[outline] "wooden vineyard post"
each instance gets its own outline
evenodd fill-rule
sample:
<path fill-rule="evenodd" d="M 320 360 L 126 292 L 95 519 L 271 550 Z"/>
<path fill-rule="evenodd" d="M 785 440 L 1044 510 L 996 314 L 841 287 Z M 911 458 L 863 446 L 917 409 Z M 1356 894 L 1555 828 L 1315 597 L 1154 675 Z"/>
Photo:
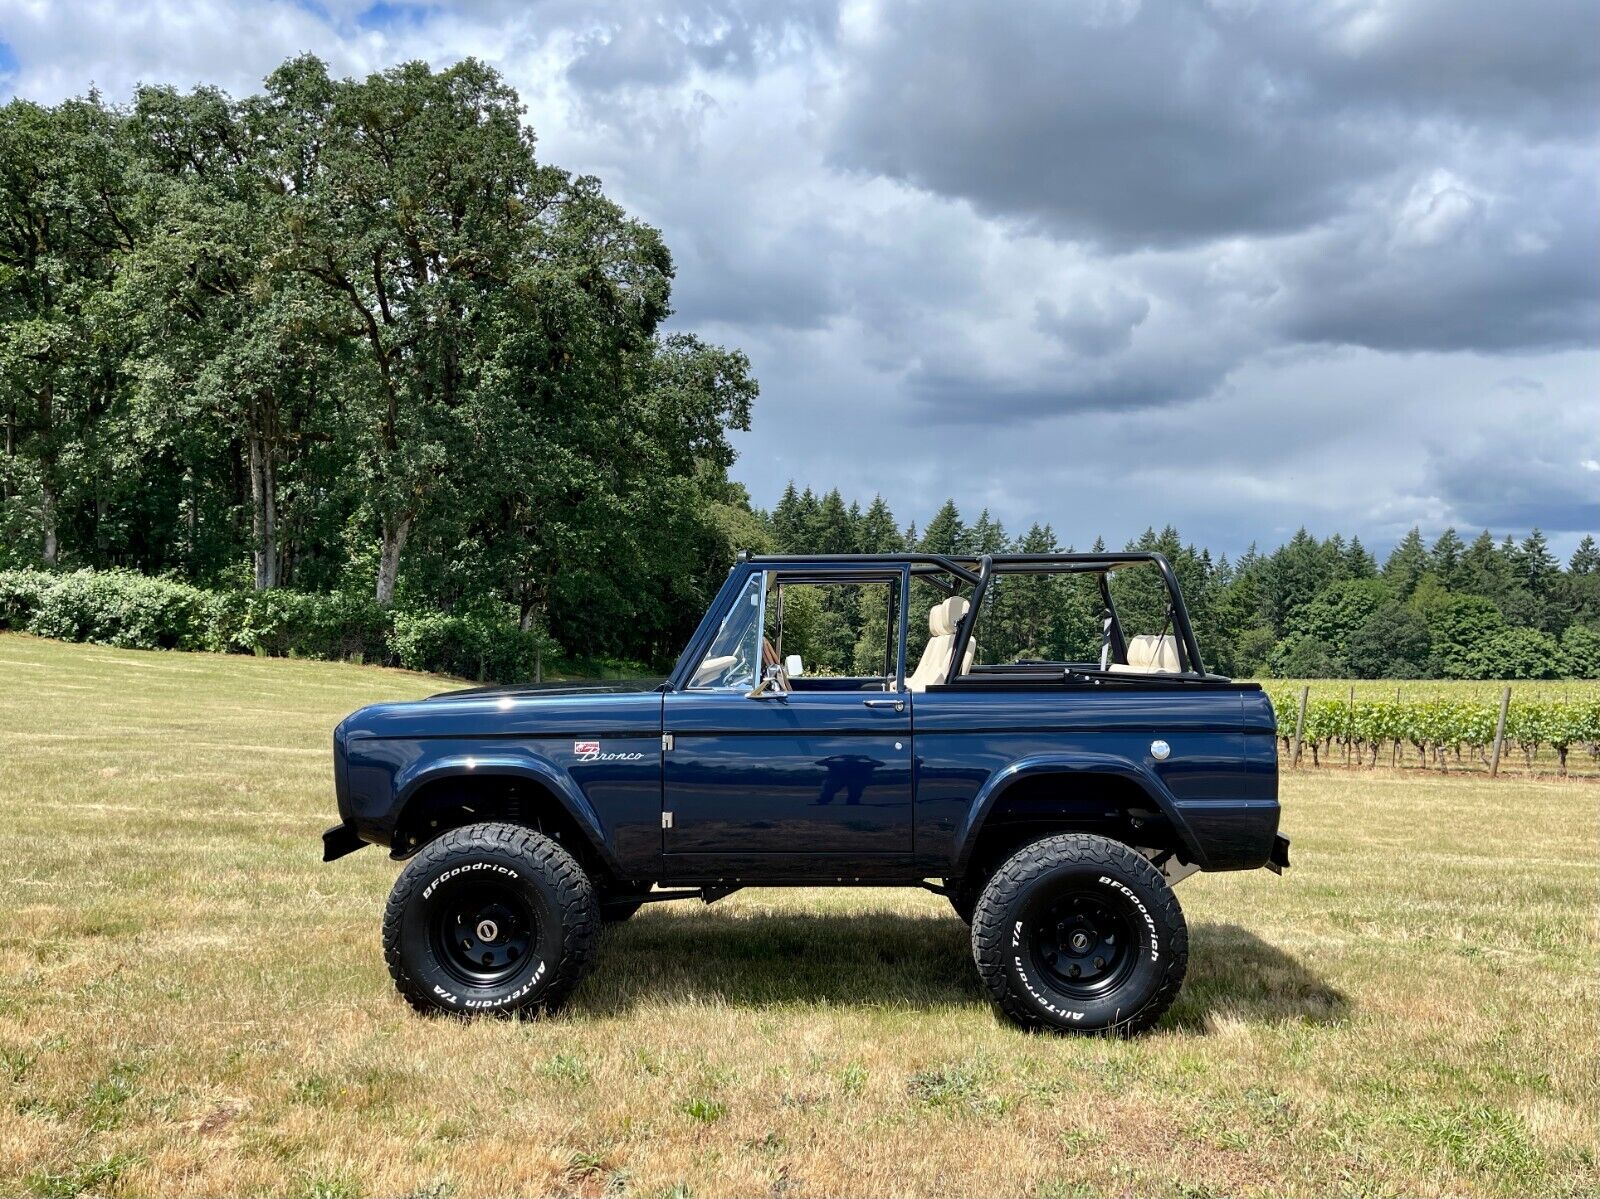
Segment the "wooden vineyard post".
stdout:
<path fill-rule="evenodd" d="M 1503 745 L 1505 729 L 1511 692 L 1511 688 L 1508 686 L 1503 689 L 1496 727 L 1491 759 L 1491 777 L 1497 776 Z"/>
<path fill-rule="evenodd" d="M 1392 741 L 1391 754 L 1391 769 L 1396 768 L 1398 764 L 1399 744 L 1398 737 Z M 1401 701 L 1401 689 L 1397 686 L 1395 700 L 1397 709 Z"/>
<path fill-rule="evenodd" d="M 1291 762 L 1291 766 L 1299 766 L 1301 755 L 1302 739 L 1309 693 L 1309 686 L 1303 686 L 1300 696 Z"/>
<path fill-rule="evenodd" d="M 1355 687 L 1351 685 L 1349 692 L 1349 705 L 1347 713 L 1347 723 L 1345 753 L 1345 763 L 1348 769 L 1353 765 L 1355 756 L 1354 743 L 1355 706 L 1356 700 Z"/>

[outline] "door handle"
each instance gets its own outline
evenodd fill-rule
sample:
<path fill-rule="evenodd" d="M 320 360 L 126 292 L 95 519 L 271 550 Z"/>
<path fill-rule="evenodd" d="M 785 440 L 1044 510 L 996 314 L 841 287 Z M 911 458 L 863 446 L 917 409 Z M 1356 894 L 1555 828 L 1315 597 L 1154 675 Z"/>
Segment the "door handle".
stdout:
<path fill-rule="evenodd" d="M 904 701 L 900 699 L 867 699 L 862 701 L 864 706 L 871 708 L 891 708 L 897 712 L 903 711 L 905 706 Z"/>

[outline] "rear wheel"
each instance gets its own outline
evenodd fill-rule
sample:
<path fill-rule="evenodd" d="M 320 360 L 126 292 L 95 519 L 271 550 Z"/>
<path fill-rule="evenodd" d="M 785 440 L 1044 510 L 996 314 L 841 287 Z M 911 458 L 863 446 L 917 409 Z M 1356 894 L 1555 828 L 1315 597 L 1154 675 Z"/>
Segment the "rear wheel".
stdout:
<path fill-rule="evenodd" d="M 1187 930 L 1178 900 L 1158 870 L 1132 848 L 1104 837 L 1067 833 L 1038 841 L 1019 850 L 996 872 L 979 897 L 972 920 L 972 950 L 982 980 L 1002 1011 L 1020 1025 L 1064 1031 L 1134 1033 L 1154 1025 L 1178 994 L 1187 966 Z"/>
<path fill-rule="evenodd" d="M 425 1012 L 524 1014 L 557 1006 L 572 990 L 593 963 L 601 915 L 592 883 L 571 855 L 551 838 L 516 824 L 486 823 L 451 830 L 423 848 L 404 868 L 387 903 L 383 928 L 385 956 L 398 991 L 413 1007 Z"/>

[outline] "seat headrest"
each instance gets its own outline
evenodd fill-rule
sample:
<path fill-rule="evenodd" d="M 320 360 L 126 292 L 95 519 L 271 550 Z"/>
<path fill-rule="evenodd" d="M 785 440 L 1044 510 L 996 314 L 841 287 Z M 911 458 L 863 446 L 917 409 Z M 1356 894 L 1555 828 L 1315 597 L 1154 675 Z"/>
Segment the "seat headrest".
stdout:
<path fill-rule="evenodd" d="M 965 616 L 968 610 L 968 600 L 959 596 L 953 596 L 933 606 L 930 610 L 928 621 L 930 633 L 934 636 L 950 636 L 955 634 L 960 622 Z"/>
<path fill-rule="evenodd" d="M 1126 656 L 1128 666 L 1153 672 L 1170 673 L 1182 672 L 1175 639 L 1172 635 L 1139 635 L 1128 639 Z"/>

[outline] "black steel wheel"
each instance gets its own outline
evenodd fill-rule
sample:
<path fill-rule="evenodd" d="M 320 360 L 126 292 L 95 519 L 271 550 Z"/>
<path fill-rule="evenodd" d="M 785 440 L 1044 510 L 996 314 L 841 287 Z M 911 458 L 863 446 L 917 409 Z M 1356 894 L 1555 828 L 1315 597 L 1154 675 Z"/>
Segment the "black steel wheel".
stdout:
<path fill-rule="evenodd" d="M 592 882 L 571 855 L 551 838 L 519 825 L 486 823 L 448 831 L 424 847 L 404 868 L 389 898 L 384 921 L 384 954 L 398 990 L 413 1007 L 425 1012 L 524 1014 L 554 1007 L 570 993 L 593 962 L 601 919 Z"/>
<path fill-rule="evenodd" d="M 432 924 L 434 949 L 442 965 L 464 985 L 485 987 L 496 985 L 516 973 L 538 939 L 538 918 L 522 893 L 496 879 L 459 876 L 443 885 L 435 903 Z"/>
<path fill-rule="evenodd" d="M 1052 892 L 1046 889 L 1030 907 L 1024 919 L 1028 948 L 1036 968 L 1059 992 L 1087 1002 L 1119 986 L 1134 963 L 1134 938 L 1136 933 L 1131 906 L 1098 890 L 1073 887 Z"/>
<path fill-rule="evenodd" d="M 972 949 L 981 978 L 1003 1013 L 1021 1025 L 1062 1031 L 1133 1033 L 1153 1026 L 1178 994 L 1187 966 L 1187 929 L 1177 898 L 1158 870 L 1132 847 L 1092 834 L 1062 834 L 1023 847 L 998 870 L 980 895 L 972 920 Z"/>

